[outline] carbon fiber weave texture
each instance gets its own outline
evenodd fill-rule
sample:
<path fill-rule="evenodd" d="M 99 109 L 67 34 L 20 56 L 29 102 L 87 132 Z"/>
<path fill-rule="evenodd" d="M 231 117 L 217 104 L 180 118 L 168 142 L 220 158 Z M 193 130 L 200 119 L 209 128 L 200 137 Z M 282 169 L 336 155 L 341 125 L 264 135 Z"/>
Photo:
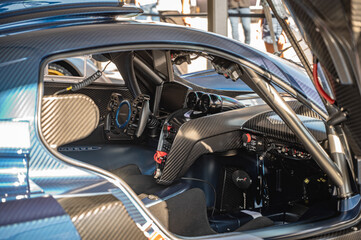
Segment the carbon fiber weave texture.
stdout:
<path fill-rule="evenodd" d="M 256 116 L 247 121 L 243 126 L 243 128 L 253 131 L 259 132 L 268 136 L 284 140 L 285 141 L 296 142 L 301 143 L 296 136 L 286 124 L 278 116 L 275 112 L 266 112 L 268 113 L 263 113 Z M 325 131 L 319 131 L 315 129 L 309 129 L 311 133 L 315 136 L 315 138 L 319 141 L 325 140 L 327 137 Z M 301 116 L 301 120 L 307 127 L 306 123 L 320 123 L 321 120 L 312 118 L 308 119 L 309 118 L 303 120 Z"/>
<path fill-rule="evenodd" d="M 79 240 L 80 237 L 76 230 L 74 226 L 71 222 L 69 216 L 65 215 L 57 216 L 40 219 L 1 226 L 0 229 L 0 234 L 2 239 L 56 239 Z M 18 215 L 22 215 L 22 213 Z"/>
<path fill-rule="evenodd" d="M 87 96 L 79 94 L 68 94 L 66 95 L 58 95 L 44 96 L 42 100 L 41 125 L 43 136 L 50 146 L 54 148 L 61 145 L 81 139 L 89 135 L 97 127 L 99 120 L 99 110 L 93 101 Z"/>
<path fill-rule="evenodd" d="M 289 8 L 290 6 L 297 16 L 302 20 L 305 30 L 308 34 L 307 39 L 310 43 L 314 52 L 319 58 L 323 65 L 333 76 L 337 76 L 335 68 L 332 62 L 332 58 L 327 50 L 326 44 L 323 39 L 321 35 L 320 31 L 316 31 L 317 27 L 315 24 L 314 19 L 307 13 L 303 7 L 302 1 L 294 0 L 287 0 Z M 327 9 L 335 7 L 340 7 L 336 1 L 331 1 L 333 2 L 331 5 L 329 0 L 324 0 L 322 1 L 315 1 L 318 6 L 319 4 L 320 9 Z M 328 14 L 332 14 L 338 11 L 333 11 Z"/>
<path fill-rule="evenodd" d="M 194 162 L 197 158 L 204 154 L 230 150 L 240 148 L 242 144 L 241 139 L 241 131 L 235 131 L 215 136 L 205 139 L 196 143 L 192 149 L 187 160 L 184 164 L 182 169 L 178 175 L 179 176 L 183 176 L 189 168 Z"/>
<path fill-rule="evenodd" d="M 170 184 L 177 178 L 183 175 L 199 156 L 208 153 L 233 149 L 237 148 L 241 146 L 241 133 L 238 131 L 242 128 L 253 130 L 267 134 L 273 137 L 292 142 L 299 142 L 297 138 L 285 123 L 279 118 L 277 114 L 272 111 L 266 106 L 258 106 L 251 110 L 247 108 L 247 111 L 241 109 L 192 120 L 183 124 L 176 136 L 173 146 L 170 152 L 164 169 L 161 177 L 157 183 L 166 185 Z M 299 116 L 306 127 L 316 123 L 322 126 L 322 121 L 317 118 L 312 118 L 317 114 L 295 101 L 287 102 L 291 108 L 302 116 Z M 310 129 L 311 133 L 315 136 L 318 141 L 324 140 L 326 136 L 324 129 Z M 248 115 L 242 115 L 243 111 L 248 112 Z M 303 116 L 307 116 L 303 120 Z"/>
<path fill-rule="evenodd" d="M 344 55 L 348 55 L 347 59 L 352 59 L 352 54 L 360 52 L 361 41 L 359 37 L 357 42 L 358 48 L 353 48 L 354 44 L 348 44 L 354 42 L 350 25 L 351 22 L 355 30 L 355 25 L 359 24 L 359 17 L 356 17 L 359 10 L 360 2 L 356 1 L 327 0 L 311 1 L 306 5 L 301 1 L 291 0 L 287 0 L 288 6 L 293 13 L 297 15 L 298 22 L 302 22 L 302 27 L 307 35 L 307 39 L 312 47 L 312 51 L 318 58 L 320 62 L 330 75 L 331 83 L 337 102 L 338 107 L 345 110 L 348 114 L 348 118 L 343 124 L 348 131 L 350 146 L 357 155 L 361 154 L 361 130 L 360 126 L 361 112 L 359 106 L 361 96 L 359 90 L 360 86 L 355 83 L 348 85 L 344 85 L 340 84 L 340 77 L 337 71 L 342 72 L 337 69 L 337 66 L 330 54 L 329 45 L 322 36 L 322 32 L 327 32 L 332 31 L 332 35 L 338 37 L 333 40 L 335 43 L 341 38 L 341 49 L 345 51 Z M 319 31 L 320 25 L 327 30 Z M 317 11 L 317 17 L 312 14 Z M 351 63 L 343 61 L 346 65 Z M 309 8 L 306 7 L 308 4 Z"/>
<path fill-rule="evenodd" d="M 207 148 L 201 148 L 199 145 L 194 151 L 193 149 L 196 143 L 202 140 L 226 133 L 240 130 L 242 125 L 246 121 L 252 116 L 260 112 L 269 111 L 269 107 L 265 105 L 257 106 L 251 109 L 244 108 L 226 112 L 192 120 L 183 124 L 179 130 L 174 141 L 173 146 L 170 151 L 161 177 L 157 182 L 160 184 L 166 185 L 170 184 L 179 176 L 180 172 L 186 171 L 186 167 L 191 165 L 195 161 L 194 157 L 199 155 L 201 153 L 205 153 Z M 223 147 L 229 145 L 223 138 L 220 142 L 221 146 L 224 143 Z M 194 156 L 190 154 L 196 154 Z"/>
<path fill-rule="evenodd" d="M 109 84 L 108 86 L 96 86 L 98 85 L 93 86 L 93 85 L 79 90 L 75 93 L 83 94 L 89 97 L 94 101 L 97 106 L 99 110 L 100 114 L 101 117 L 105 117 L 105 116 L 107 112 L 107 107 L 112 93 L 117 93 L 121 94 L 124 99 L 132 100 L 132 97 L 127 88 L 119 87 L 113 88 L 115 87 Z M 51 95 L 55 93 L 56 91 L 60 90 L 69 86 L 69 84 L 61 84 L 45 83 L 44 90 L 44 95 Z"/>
<path fill-rule="evenodd" d="M 78 231 L 82 239 L 146 239 L 145 235 L 144 235 L 129 215 L 123 204 L 118 199 L 111 195 L 101 195 L 99 196 L 64 198 L 58 200 L 58 201 L 70 217 L 74 225 Z"/>
<path fill-rule="evenodd" d="M 0 84 L 0 119 L 28 119 L 30 123 L 31 143 L 31 158 L 29 172 L 31 179 L 49 194 L 57 194 L 68 191 L 73 188 L 89 185 L 103 180 L 97 176 L 74 168 L 63 163 L 51 154 L 47 150 L 41 142 L 37 133 L 38 129 L 36 119 L 39 78 L 42 62 L 50 56 L 89 49 L 99 49 L 105 47 L 121 46 L 127 44 L 166 44 L 173 43 L 207 47 L 227 52 L 232 55 L 248 59 L 281 77 L 294 78 L 295 74 L 289 74 L 283 75 L 284 71 L 288 72 L 289 68 L 272 59 L 265 61 L 268 56 L 244 45 L 223 37 L 195 30 L 171 26 L 160 26 L 153 24 L 148 24 L 132 22 L 106 22 L 95 24 L 89 24 L 71 25 L 71 20 L 65 24 L 59 23 L 50 26 L 46 23 L 37 22 L 36 29 L 28 28 L 29 30 L 6 35 L 0 39 L 0 73 L 2 77 Z M 59 178 L 55 179 L 50 179 L 39 174 L 42 171 L 57 171 Z M 70 182 L 66 186 L 59 183 L 64 181 Z"/>
<path fill-rule="evenodd" d="M 287 103 L 295 112 L 297 114 L 304 116 L 311 117 L 317 119 L 321 119 L 320 116 L 313 111 L 302 104 L 300 102 L 296 101 L 287 101 Z"/>
<path fill-rule="evenodd" d="M 47 29 L 43 30 L 41 34 L 23 33 L 20 39 L 16 35 L 8 37 L 0 42 L 0 46 L 7 46 L 4 48 L 0 48 L 3 53 L 3 57 L 11 55 L 11 59 L 16 59 L 21 58 L 20 51 L 12 51 L 12 49 L 21 47 L 38 50 L 40 48 L 42 52 L 46 52 L 48 54 L 77 49 L 86 49 L 109 45 L 113 46 L 128 43 L 138 44 L 141 43 L 168 43 L 173 42 L 182 44 L 185 43 L 208 46 L 217 49 L 223 50 L 254 62 L 255 64 L 272 72 L 287 82 L 293 82 L 298 78 L 302 79 L 307 76 L 296 70 L 286 66 L 281 66 L 278 62 L 255 50 L 239 44 L 228 39 L 194 30 L 170 26 L 160 26 L 152 24 L 141 24 L 137 23 L 131 24 L 125 24 L 110 23 L 106 24 L 99 24 L 67 27 L 66 31 L 60 28 Z M 310 96 L 315 93 L 314 89 L 309 89 L 299 85 L 303 83 L 297 83 L 296 85 L 305 91 L 306 95 Z M 319 103 L 316 92 L 315 101 Z M 23 37 L 27 41 L 20 41 Z"/>
<path fill-rule="evenodd" d="M 0 84 L 0 117 L 5 118 L 23 118 L 30 119 L 31 125 L 31 148 L 30 174 L 32 179 L 49 194 L 60 193 L 82 186 L 87 186 L 92 183 L 101 181 L 99 177 L 64 164 L 45 149 L 36 133 L 37 127 L 35 118 L 37 105 L 39 74 L 41 61 L 51 55 L 85 49 L 98 48 L 106 46 L 114 46 L 126 43 L 144 43 L 144 35 L 149 36 L 146 43 L 164 43 L 175 42 L 209 46 L 215 49 L 225 49 L 232 54 L 239 54 L 245 58 L 257 56 L 257 51 L 248 50 L 244 47 L 225 39 L 204 33 L 198 33 L 175 27 L 162 27 L 147 25 L 121 24 L 103 24 L 83 26 L 73 26 L 67 25 L 66 29 L 60 27 L 44 28 L 40 31 L 28 31 L 21 34 L 14 34 L 2 38 L 0 46 L 2 54 L 0 56 L 1 63 L 0 70 L 1 75 L 5 77 Z M 54 170 L 58 172 L 58 177 L 55 181 L 37 174 L 41 171 L 47 171 Z M 271 70 L 281 71 L 279 67 L 275 65 L 265 67 Z M 66 180 L 70 184 L 63 184 Z"/>

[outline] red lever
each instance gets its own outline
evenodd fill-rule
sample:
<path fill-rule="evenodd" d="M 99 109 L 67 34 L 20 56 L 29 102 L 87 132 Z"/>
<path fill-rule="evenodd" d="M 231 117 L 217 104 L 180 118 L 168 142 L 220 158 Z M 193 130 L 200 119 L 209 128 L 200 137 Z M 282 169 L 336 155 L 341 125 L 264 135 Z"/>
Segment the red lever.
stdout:
<path fill-rule="evenodd" d="M 247 138 L 247 143 L 250 143 L 251 141 L 251 135 L 248 133 L 246 134 Z"/>
<path fill-rule="evenodd" d="M 157 163 L 161 164 L 164 159 L 164 157 L 168 155 L 168 153 L 161 151 L 156 151 L 155 156 L 154 154 L 154 159 Z"/>

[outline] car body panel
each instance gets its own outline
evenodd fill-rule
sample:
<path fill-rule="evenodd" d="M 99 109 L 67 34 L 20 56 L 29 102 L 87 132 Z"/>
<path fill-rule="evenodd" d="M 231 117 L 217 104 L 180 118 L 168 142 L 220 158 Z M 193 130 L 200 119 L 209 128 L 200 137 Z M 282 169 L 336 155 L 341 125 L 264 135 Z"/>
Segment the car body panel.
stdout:
<path fill-rule="evenodd" d="M 59 1 L 55 0 L 37 0 L 29 1 L 5 0 L 0 2 L 0 21 L 6 22 L 10 22 L 19 20 L 19 18 L 25 18 L 29 19 L 37 14 L 46 12 L 51 11 L 55 12 L 59 10 L 70 12 L 75 12 L 70 9 L 77 9 L 79 14 L 81 11 L 81 9 L 88 9 L 83 12 L 90 12 L 92 8 L 97 7 L 97 8 L 108 7 L 119 7 L 123 5 L 123 1 L 112 0 L 108 0 L 101 2 L 94 0 L 85 0 L 79 1 L 63 0 Z M 139 12 L 139 10 L 137 11 L 133 8 L 131 12 Z M 100 8 L 97 12 L 101 12 Z"/>
<path fill-rule="evenodd" d="M 16 201 L 9 201 L 0 205 L 0 212 L 1 216 L 7 216 L 0 219 L 0 228 L 1 238 L 6 239 L 10 239 L 14 238 L 21 239 L 35 239 L 44 238 L 44 235 L 54 239 L 64 238 L 69 239 L 80 239 L 79 235 L 71 221 L 71 220 L 59 203 L 54 198 L 47 196 L 49 197 L 40 197 L 27 199 L 27 198 L 20 199 Z"/>
<path fill-rule="evenodd" d="M 85 51 L 90 49 L 115 46 L 144 44 L 153 45 L 169 44 L 169 43 L 202 47 L 228 52 L 234 56 L 252 60 L 268 70 L 278 73 L 282 77 L 288 79 L 295 77 L 284 72 L 287 67 L 280 67 L 278 63 L 266 60 L 267 56 L 246 46 L 229 39 L 220 36 L 194 30 L 182 28 L 175 26 L 150 24 L 120 21 L 120 22 L 76 25 L 59 28 L 37 26 L 42 30 L 36 31 L 27 31 L 15 33 L 5 37 L 0 37 L 0 70 L 1 76 L 6 76 L 7 81 L 0 81 L 0 119 L 12 119 L 25 120 L 29 122 L 30 143 L 31 142 L 28 178 L 38 186 L 44 194 L 48 194 L 56 196 L 78 193 L 85 194 L 97 194 L 106 192 L 114 186 L 103 178 L 92 173 L 65 164 L 52 154 L 42 142 L 38 133 L 37 119 L 39 88 L 39 75 L 44 59 L 61 54 L 68 54 L 74 51 Z M 127 208 L 132 206 L 129 196 L 124 198 L 123 202 L 129 212 L 137 212 Z M 299 78 L 308 77 L 299 72 Z M 144 39 L 145 34 L 149 37 Z"/>
<path fill-rule="evenodd" d="M 66 239 L 81 239 L 71 220 L 68 215 L 59 216 L 46 218 L 25 222 L 19 222 L 15 224 L 3 226 L 0 226 L 0 232 L 3 239 Z"/>
<path fill-rule="evenodd" d="M 84 0 L 80 1 L 64 0 L 61 1 L 57 0 L 35 0 L 29 1 L 7 0 L 3 0 L 0 5 L 0 13 L 2 14 L 6 13 L 7 14 L 15 11 L 24 10 L 33 10 L 37 8 L 46 7 L 52 7 L 58 5 L 67 5 L 70 7 L 74 6 L 73 5 L 81 3 L 82 5 L 94 3 L 92 4 L 99 4 L 99 1 L 95 0 Z M 120 2 L 117 0 L 107 0 L 103 2 L 115 6 L 119 5 Z"/>
<path fill-rule="evenodd" d="M 0 120 L 11 122 L 24 121 L 28 122 L 29 129 L 23 131 L 31 137 L 27 155 L 20 152 L 10 152 L 6 149 L 0 148 L 0 160 L 14 158 L 14 163 L 20 164 L 15 175 L 8 176 L 8 184 L 0 187 L 0 194 L 6 205 L 12 203 L 14 199 L 8 196 L 8 187 L 12 181 L 19 181 L 18 175 L 24 176 L 28 183 L 22 184 L 15 196 L 26 196 L 23 201 L 31 201 L 37 197 L 50 195 L 55 197 L 62 197 L 66 196 L 111 194 L 120 200 L 133 220 L 141 226 L 146 225 L 150 220 L 142 214 L 141 208 L 129 193 L 129 189 L 123 188 L 102 175 L 67 164 L 60 160 L 58 156 L 49 151 L 39 135 L 38 123 L 39 119 L 39 96 L 42 96 L 39 76 L 48 60 L 54 60 L 53 57 L 66 57 L 76 53 L 85 53 L 91 49 L 106 49 L 120 50 L 124 47 L 131 47 L 135 48 L 171 46 L 182 48 L 187 45 L 189 49 L 204 49 L 224 52 L 234 57 L 244 59 L 257 65 L 266 71 L 276 75 L 286 82 L 292 85 L 319 105 L 323 106 L 321 100 L 304 72 L 299 69 L 295 69 L 287 63 L 232 40 L 221 36 L 182 27 L 167 25 L 159 25 L 126 21 L 114 21 L 109 17 L 105 17 L 101 14 L 99 19 L 89 19 L 85 17 L 80 22 L 70 23 L 74 17 L 70 14 L 60 20 L 48 18 L 40 21 L 29 19 L 28 27 L 18 27 L 15 20 L 4 27 L 0 39 L 0 74 L 2 78 L 0 82 Z M 6 225 L 0 226 L 0 232 L 7 232 L 21 237 L 30 232 L 37 236 L 47 236 L 50 232 L 63 232 L 67 238 L 75 239 L 79 237 L 67 214 L 53 215 L 49 214 L 41 225 L 37 218 L 29 221 L 25 218 L 17 219 L 18 227 L 13 225 Z M 9 162 L 4 161 L 4 169 Z M 53 224 L 58 224 L 56 230 Z"/>
<path fill-rule="evenodd" d="M 18 48 L 18 47 L 35 49 L 42 45 L 42 51 L 46 51 L 49 56 L 57 52 L 67 52 L 81 48 L 83 49 L 116 45 L 129 44 L 167 44 L 169 43 L 182 45 L 182 44 L 203 46 L 217 50 L 225 51 L 235 56 L 245 59 L 274 74 L 287 83 L 291 84 L 298 90 L 302 92 L 320 106 L 322 106 L 322 102 L 306 74 L 300 70 L 296 70 L 285 63 L 281 63 L 272 58 L 268 55 L 224 37 L 203 32 L 197 30 L 181 28 L 176 26 L 148 24 L 132 22 L 117 22 L 119 23 L 107 24 L 104 30 L 105 25 L 99 24 L 93 26 L 89 25 L 85 25 L 81 27 L 67 27 L 65 33 L 63 29 L 50 29 L 44 30 L 42 36 L 32 36 L 31 32 L 25 33 L 20 38 L 31 38 L 31 41 L 26 41 L 13 45 L 16 41 L 16 35 L 9 37 L 9 41 L 4 53 L 13 48 Z M 71 43 L 62 43 L 60 39 L 70 35 L 74 41 Z M 102 34 L 108 35 L 104 42 L 97 39 L 103 39 Z M 92 44 L 87 45 L 88 38 L 92 38 Z M 144 39 L 143 33 L 147 35 L 147 39 Z M 100 44 L 96 44 L 97 40 Z"/>

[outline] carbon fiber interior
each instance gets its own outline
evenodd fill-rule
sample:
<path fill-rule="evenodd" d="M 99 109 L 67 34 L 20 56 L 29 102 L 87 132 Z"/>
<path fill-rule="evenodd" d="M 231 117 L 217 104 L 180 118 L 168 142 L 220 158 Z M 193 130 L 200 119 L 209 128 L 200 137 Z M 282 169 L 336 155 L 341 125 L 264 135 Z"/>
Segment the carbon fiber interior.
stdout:
<path fill-rule="evenodd" d="M 241 147 L 241 136 L 240 129 L 252 130 L 273 137 L 281 139 L 285 141 L 299 142 L 297 138 L 285 123 L 266 105 L 245 109 L 240 109 L 197 119 L 184 123 L 177 134 L 163 170 L 162 176 L 158 179 L 158 183 L 166 185 L 170 184 L 177 178 L 183 175 L 194 162 L 199 157 L 204 154 L 235 149 Z M 303 106 L 299 102 L 293 101 L 288 102 L 288 105 L 297 112 L 300 119 L 316 138 L 319 141 L 326 139 L 324 124 L 314 112 Z"/>
<path fill-rule="evenodd" d="M 263 113 L 256 116 L 246 122 L 243 126 L 243 128 L 252 131 L 258 132 L 266 135 L 272 137 L 292 142 L 300 142 L 296 136 L 291 130 L 275 112 L 266 112 L 268 113 Z M 297 115 L 303 123 L 310 131 L 313 135 L 318 141 L 324 141 L 327 137 L 325 131 L 325 126 L 321 120 L 303 116 Z"/>
<path fill-rule="evenodd" d="M 287 103 L 295 112 L 295 113 L 303 116 L 310 117 L 317 119 L 321 119 L 320 116 L 310 109 L 299 102 L 297 101 L 287 101 Z"/>
<path fill-rule="evenodd" d="M 98 125 L 99 119 L 99 112 L 98 108 L 90 98 L 81 94 L 68 94 L 66 95 L 58 95 L 44 96 L 42 100 L 41 117 L 41 131 L 46 141 L 52 148 L 56 148 L 61 145 L 75 141 L 86 137 L 93 132 Z"/>
<path fill-rule="evenodd" d="M 136 225 L 129 215 L 121 201 L 120 201 L 115 197 L 111 195 L 102 195 L 100 196 L 79 197 L 58 199 L 58 201 L 70 217 L 74 225 L 78 231 L 82 239 L 147 239 L 141 231 Z"/>
<path fill-rule="evenodd" d="M 204 154 L 211 153 L 228 150 L 240 148 L 242 143 L 241 140 L 241 133 L 242 132 L 238 131 L 231 132 L 215 136 L 202 140 L 196 143 L 191 151 L 187 160 L 184 164 L 182 169 L 179 174 L 179 176 L 183 176 L 189 168 L 194 162 L 197 158 Z"/>
<path fill-rule="evenodd" d="M 77 93 L 86 95 L 92 99 L 99 108 L 100 116 L 102 118 L 104 118 L 107 112 L 107 107 L 112 93 L 117 93 L 121 94 L 124 99 L 134 100 L 133 98 L 128 90 L 125 86 L 116 86 L 109 84 L 99 84 L 93 83 L 93 84 L 77 91 Z M 57 91 L 66 88 L 70 84 L 60 83 L 44 82 L 44 95 L 52 95 Z"/>
<path fill-rule="evenodd" d="M 170 151 L 161 177 L 158 179 L 158 183 L 166 185 L 170 184 L 178 177 L 187 170 L 190 165 L 192 165 L 196 158 L 207 152 L 215 151 L 205 142 L 213 140 L 210 138 L 229 133 L 233 136 L 229 138 L 223 138 L 223 142 L 217 139 L 219 146 L 221 145 L 224 150 L 236 148 L 238 141 L 235 141 L 235 138 L 242 138 L 238 134 L 241 127 L 248 119 L 256 113 L 270 111 L 269 107 L 265 105 L 261 105 L 250 109 L 244 108 L 231 111 L 220 114 L 210 115 L 206 117 L 200 118 L 184 123 L 179 130 L 173 143 L 173 146 Z"/>

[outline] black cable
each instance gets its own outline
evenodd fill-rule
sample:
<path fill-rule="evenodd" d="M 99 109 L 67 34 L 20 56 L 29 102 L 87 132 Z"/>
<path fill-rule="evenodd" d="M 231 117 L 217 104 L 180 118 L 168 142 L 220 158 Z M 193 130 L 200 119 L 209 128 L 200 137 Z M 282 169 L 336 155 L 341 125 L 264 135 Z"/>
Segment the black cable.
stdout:
<path fill-rule="evenodd" d="M 102 71 L 103 73 L 105 71 L 108 66 L 112 61 L 109 61 L 105 66 Z"/>
<path fill-rule="evenodd" d="M 62 89 L 54 93 L 54 95 L 57 95 L 64 92 L 70 91 L 70 90 L 74 92 L 89 85 L 96 80 L 101 77 L 103 73 L 108 66 L 111 62 L 110 60 L 103 69 L 102 71 L 99 70 L 97 71 L 93 74 L 87 78 L 80 82 L 68 87 L 69 88 Z"/>
<path fill-rule="evenodd" d="M 211 216 L 213 217 L 216 206 L 216 195 L 217 197 L 216 191 L 213 185 L 207 181 L 202 179 L 187 177 L 183 177 L 180 179 L 186 180 L 197 181 L 205 183 L 209 185 L 212 189 L 214 193 L 214 202 L 212 211 Z"/>

